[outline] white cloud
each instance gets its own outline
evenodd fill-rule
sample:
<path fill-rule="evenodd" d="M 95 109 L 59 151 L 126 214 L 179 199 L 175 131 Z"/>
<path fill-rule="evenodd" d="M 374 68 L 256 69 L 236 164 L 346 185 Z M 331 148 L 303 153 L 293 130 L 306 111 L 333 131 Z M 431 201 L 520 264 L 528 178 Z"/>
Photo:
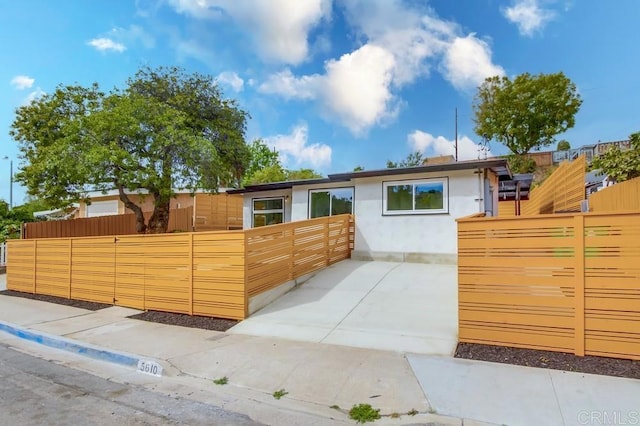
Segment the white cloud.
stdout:
<path fill-rule="evenodd" d="M 384 48 L 370 44 L 366 44 L 359 49 L 349 54 L 345 54 L 338 60 L 329 61 L 326 65 L 326 75 L 323 80 L 321 96 L 324 110 L 330 115 L 337 119 L 355 135 L 362 135 L 370 127 L 375 124 L 379 124 L 388 119 L 396 116 L 398 111 L 393 101 L 394 97 L 390 89 L 395 63 L 394 56 Z"/>
<path fill-rule="evenodd" d="M 494 65 L 491 60 L 491 50 L 488 44 L 484 41 L 476 38 L 474 34 L 470 34 L 465 37 L 456 37 L 450 45 L 448 46 L 442 62 L 442 71 L 445 78 L 455 87 L 460 90 L 465 90 L 474 89 L 482 83 L 485 78 L 500 75 L 504 75 L 504 69 L 498 65 Z"/>
<path fill-rule="evenodd" d="M 318 74 L 296 77 L 288 68 L 271 75 L 258 87 L 259 92 L 270 94 L 276 94 L 286 99 L 303 99 L 305 100 L 317 98 L 320 92 L 319 83 L 323 77 Z"/>
<path fill-rule="evenodd" d="M 228 16 L 235 20 L 239 26 L 249 32 L 259 54 L 264 60 L 281 63 L 298 64 L 304 61 L 309 53 L 308 34 L 314 28 L 324 19 L 330 18 L 331 10 L 331 0 L 256 0 L 251 2 L 234 0 L 168 0 L 176 11 L 199 18 L 210 19 L 223 19 Z"/>
<path fill-rule="evenodd" d="M 219 74 L 217 78 L 219 82 L 232 88 L 235 92 L 239 92 L 243 90 L 244 84 L 244 80 L 239 77 L 237 73 L 229 71 L 226 71 Z"/>
<path fill-rule="evenodd" d="M 27 89 L 32 87 L 35 81 L 35 79 L 24 75 L 18 75 L 14 77 L 13 77 L 10 83 L 14 88 L 18 90 L 22 90 Z"/>
<path fill-rule="evenodd" d="M 538 0 L 515 0 L 511 7 L 507 7 L 502 10 L 503 15 L 511 22 L 516 24 L 521 34 L 527 36 L 532 36 L 536 31 L 540 30 L 555 16 L 552 10 L 545 9 L 540 7 Z"/>
<path fill-rule="evenodd" d="M 411 6 L 400 0 L 351 0 L 340 4 L 344 7 L 346 20 L 354 28 L 362 44 L 359 48 L 336 59 L 327 60 L 322 74 L 295 75 L 289 68 L 271 75 L 259 87 L 260 92 L 279 95 L 286 99 L 312 100 L 318 103 L 324 116 L 340 123 L 356 135 L 363 135 L 372 126 L 386 123 L 397 116 L 401 102 L 396 93 L 398 89 L 428 75 L 434 65 L 456 89 L 465 91 L 480 84 L 486 77 L 505 74 L 500 66 L 493 64 L 491 48 L 487 43 L 471 34 L 464 36 L 459 25 L 436 16 L 432 10 L 415 3 Z"/>
<path fill-rule="evenodd" d="M 442 136 L 436 137 L 429 133 L 418 130 L 416 130 L 408 135 L 408 143 L 412 151 L 418 151 L 428 156 L 445 156 L 450 155 L 455 156 L 455 141 L 446 138 Z M 461 161 L 479 159 L 494 155 L 488 150 L 484 149 L 482 145 L 477 144 L 467 136 L 458 137 L 458 160 Z"/>
<path fill-rule="evenodd" d="M 87 44 L 95 48 L 100 51 L 104 52 L 109 51 L 122 52 L 126 50 L 126 46 L 120 43 L 116 42 L 109 38 L 101 37 L 103 38 L 97 38 L 90 40 Z"/>
<path fill-rule="evenodd" d="M 308 144 L 308 126 L 305 124 L 300 124 L 293 128 L 291 134 L 285 135 L 278 135 L 264 138 L 265 143 L 278 151 L 282 164 L 288 167 L 296 167 L 307 166 L 315 169 L 319 169 L 330 166 L 331 162 L 332 148 L 327 145 L 318 143 L 312 144 Z"/>
<path fill-rule="evenodd" d="M 260 92 L 280 95 L 287 99 L 317 100 L 326 116 L 344 125 L 355 135 L 362 135 L 372 125 L 381 123 L 397 114 L 397 107 L 390 89 L 395 62 L 393 55 L 383 48 L 374 45 L 366 44 L 354 52 L 344 55 L 337 60 L 330 60 L 325 65 L 325 73 L 297 77 L 288 69 L 272 75 L 259 87 Z"/>

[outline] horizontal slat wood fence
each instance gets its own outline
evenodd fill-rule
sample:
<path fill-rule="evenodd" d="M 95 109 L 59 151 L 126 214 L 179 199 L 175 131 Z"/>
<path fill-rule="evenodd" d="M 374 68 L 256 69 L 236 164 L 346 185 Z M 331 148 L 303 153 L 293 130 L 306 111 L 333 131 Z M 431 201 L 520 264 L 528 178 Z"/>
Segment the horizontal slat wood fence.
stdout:
<path fill-rule="evenodd" d="M 125 235 L 136 234 L 136 219 L 134 214 L 125 214 L 121 215 L 115 215 L 54 221 L 24 223 L 22 239 L 44 238 L 51 238 L 97 236 Z M 168 232 L 184 232 L 193 230 L 193 207 L 177 209 L 170 210 Z M 153 212 L 144 212 L 147 221 Z"/>
<path fill-rule="evenodd" d="M 547 214 L 561 212 L 581 212 L 581 203 L 585 198 L 585 186 L 586 160 L 584 154 L 576 159 L 570 162 L 564 162 L 539 187 L 533 189 L 530 194 L 528 203 L 522 207 L 522 215 L 530 215 Z"/>
<path fill-rule="evenodd" d="M 349 214 L 264 227 L 250 230 L 150 235 L 128 235 L 99 237 L 11 240 L 8 245 L 7 287 L 12 290 L 112 304 L 146 310 L 154 310 L 243 320 L 247 314 L 249 298 L 278 286 L 292 279 L 350 257 L 354 235 L 353 220 Z"/>
<path fill-rule="evenodd" d="M 197 194 L 195 198 L 195 231 L 230 230 L 239 229 L 243 229 L 243 196 L 240 194 L 234 194 L 223 193 L 219 194 Z"/>
<path fill-rule="evenodd" d="M 509 200 L 507 201 L 499 201 L 498 206 L 498 217 L 516 217 L 516 200 Z M 525 210 L 529 200 L 520 200 L 520 210 L 521 212 Z"/>
<path fill-rule="evenodd" d="M 589 198 L 589 203 L 590 211 L 597 212 L 628 211 L 640 211 L 640 177 L 619 183 L 609 187 L 604 188 L 593 194 Z"/>
<path fill-rule="evenodd" d="M 459 341 L 567 352 L 579 355 L 594 355 L 634 359 L 640 359 L 640 213 L 545 215 L 511 218 L 465 218 L 458 221 Z"/>

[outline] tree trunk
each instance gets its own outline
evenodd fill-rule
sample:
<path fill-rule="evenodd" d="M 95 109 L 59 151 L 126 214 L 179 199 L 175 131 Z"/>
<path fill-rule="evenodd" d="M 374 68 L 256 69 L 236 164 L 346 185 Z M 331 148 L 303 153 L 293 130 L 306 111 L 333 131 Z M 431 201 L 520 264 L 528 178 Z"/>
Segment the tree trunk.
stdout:
<path fill-rule="evenodd" d="M 168 225 L 170 212 L 170 198 L 166 199 L 166 200 L 160 197 L 159 194 L 154 194 L 155 201 L 154 205 L 155 205 L 153 213 L 149 220 L 148 229 L 150 233 L 158 234 L 159 233 L 166 233 L 168 229 Z"/>
<path fill-rule="evenodd" d="M 136 232 L 142 234 L 146 233 L 147 227 L 145 221 L 144 215 L 141 208 L 130 200 L 124 190 L 124 186 L 117 184 L 119 195 L 120 200 L 124 203 L 126 208 L 127 208 L 133 212 L 136 218 Z"/>

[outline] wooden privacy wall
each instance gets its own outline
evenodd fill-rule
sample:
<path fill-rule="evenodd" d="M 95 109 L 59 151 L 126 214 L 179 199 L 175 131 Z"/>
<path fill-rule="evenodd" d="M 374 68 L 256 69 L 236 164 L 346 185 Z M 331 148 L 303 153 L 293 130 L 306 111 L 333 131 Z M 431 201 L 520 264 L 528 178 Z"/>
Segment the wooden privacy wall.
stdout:
<path fill-rule="evenodd" d="M 460 342 L 468 342 L 538 349 L 622 358 L 640 359 L 640 241 L 640 213 L 548 215 L 511 218 L 465 218 L 458 221 L 459 338 Z"/>
<path fill-rule="evenodd" d="M 640 177 L 603 188 L 603 189 L 593 194 L 589 198 L 589 203 L 590 211 L 597 212 L 630 211 L 640 211 Z"/>
<path fill-rule="evenodd" d="M 12 290 L 120 305 L 132 308 L 236 319 L 246 318 L 249 297 L 271 289 L 292 279 L 349 257 L 353 238 L 353 224 L 350 214 L 265 227 L 252 230 L 150 235 L 130 235 L 99 237 L 10 240 L 7 286 Z"/>
<path fill-rule="evenodd" d="M 195 205 L 195 225 L 196 231 L 206 231 L 236 229 L 242 229 L 243 225 L 243 197 L 241 194 L 233 195 L 224 193 L 218 194 L 196 194 Z"/>
<path fill-rule="evenodd" d="M 554 173 L 545 180 L 542 185 L 532 190 L 529 196 L 529 201 L 526 205 L 522 207 L 522 215 L 533 215 L 554 213 L 561 212 L 581 212 L 581 203 L 585 198 L 585 180 L 586 160 L 584 154 L 571 162 L 563 162 Z"/>
<path fill-rule="evenodd" d="M 24 223 L 23 228 L 23 238 L 27 239 L 96 236 L 103 236 L 136 234 L 136 220 L 134 214 L 126 214 L 122 215 L 116 215 L 55 221 Z M 168 232 L 193 230 L 193 207 L 178 209 L 171 209 L 168 227 Z M 145 212 L 145 217 L 147 221 L 153 212 Z"/>
<path fill-rule="evenodd" d="M 350 257 L 353 238 L 353 222 L 350 215 L 325 217 L 299 222 L 257 228 L 245 231 L 247 255 L 247 289 L 249 296 L 253 296 L 276 287 L 282 283 L 296 278 Z"/>
<path fill-rule="evenodd" d="M 499 201 L 498 206 L 498 217 L 512 217 L 516 216 L 516 209 L 515 200 L 506 200 L 504 201 Z M 528 204 L 529 200 L 520 200 L 520 206 L 521 212 L 525 210 L 527 204 Z"/>

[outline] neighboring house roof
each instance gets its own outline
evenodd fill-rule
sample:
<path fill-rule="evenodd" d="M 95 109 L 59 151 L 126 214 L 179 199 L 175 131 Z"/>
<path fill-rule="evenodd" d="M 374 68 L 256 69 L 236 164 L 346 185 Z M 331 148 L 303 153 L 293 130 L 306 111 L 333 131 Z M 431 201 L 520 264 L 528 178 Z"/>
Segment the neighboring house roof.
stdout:
<path fill-rule="evenodd" d="M 480 160 L 462 161 L 450 163 L 436 164 L 402 168 L 390 168 L 373 170 L 331 174 L 326 178 L 301 180 L 270 183 L 254 185 L 248 185 L 242 189 L 232 190 L 226 191 L 231 194 L 238 193 L 266 191 L 292 188 L 293 186 L 341 182 L 348 182 L 354 179 L 362 178 L 392 176 L 409 174 L 478 169 L 491 169 L 502 178 L 509 178 L 512 176 L 505 159 L 492 159 L 488 160 Z"/>
<path fill-rule="evenodd" d="M 48 220 L 64 220 L 68 219 L 74 215 L 79 205 L 78 203 L 73 203 L 71 206 L 63 208 L 41 211 L 33 212 L 33 216 L 37 218 L 45 218 Z"/>

